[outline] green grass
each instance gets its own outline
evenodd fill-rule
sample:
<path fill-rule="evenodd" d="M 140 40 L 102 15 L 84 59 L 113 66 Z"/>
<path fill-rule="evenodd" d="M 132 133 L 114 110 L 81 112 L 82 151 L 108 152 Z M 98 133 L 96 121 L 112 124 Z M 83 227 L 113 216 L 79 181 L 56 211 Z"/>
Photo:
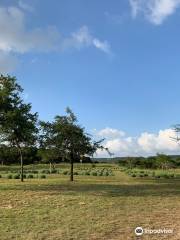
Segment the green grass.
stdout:
<path fill-rule="evenodd" d="M 136 239 L 134 232 L 135 227 L 139 226 L 151 228 L 174 228 L 174 234 L 170 236 L 166 235 L 153 235 L 155 236 L 144 235 L 142 239 L 161 239 L 180 240 L 180 181 L 177 179 L 163 179 L 133 178 L 122 171 L 115 168 L 114 172 L 114 176 L 75 176 L 75 181 L 71 183 L 68 175 L 56 174 L 48 175 L 46 179 L 26 179 L 22 184 L 19 179 L 14 179 L 0 178 L 0 239 L 3 240 L 15 239 L 20 240 L 50 240 L 110 240 L 121 240 Z M 68 169 L 66 164 L 62 169 Z M 80 167 L 78 164 L 75 169 Z M 44 166 L 39 169 L 44 169 Z"/>
<path fill-rule="evenodd" d="M 132 177 L 141 177 L 158 178 L 173 178 L 180 179 L 180 169 L 171 169 L 165 170 L 157 169 L 151 170 L 153 169 L 144 169 L 132 168 L 134 169 L 123 168 L 122 171 L 127 172 L 125 173 Z"/>

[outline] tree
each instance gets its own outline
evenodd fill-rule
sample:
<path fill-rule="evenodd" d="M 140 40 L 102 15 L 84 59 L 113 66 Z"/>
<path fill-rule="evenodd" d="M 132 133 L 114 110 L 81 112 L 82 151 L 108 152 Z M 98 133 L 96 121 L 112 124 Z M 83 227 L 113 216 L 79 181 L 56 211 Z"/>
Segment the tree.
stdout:
<path fill-rule="evenodd" d="M 79 125 L 76 117 L 69 107 L 68 109 L 67 107 L 65 116 L 56 116 L 52 123 L 48 122 L 41 122 L 40 125 L 41 126 L 40 145 L 41 147 L 47 150 L 51 150 L 56 156 L 69 160 L 70 164 L 70 181 L 73 181 L 73 165 L 75 160 L 80 160 L 81 156 L 87 155 L 91 156 L 99 149 L 105 149 L 101 144 L 103 140 L 97 141 L 92 141 L 91 136 L 85 132 L 85 129 Z"/>
<path fill-rule="evenodd" d="M 21 181 L 23 181 L 23 157 L 22 148 L 35 145 L 36 140 L 36 135 L 38 131 L 36 126 L 37 118 L 37 113 L 31 113 L 31 104 L 24 103 L 21 94 L 23 90 L 17 82 L 15 77 L 1 75 L 0 78 L 0 136 L 1 142 L 3 142 L 7 145 L 13 146 L 17 148 L 19 153 L 21 165 Z"/>
<path fill-rule="evenodd" d="M 171 161 L 171 160 L 170 156 L 163 154 L 157 154 L 156 161 L 158 167 L 164 170 L 164 169 L 168 169 L 170 165 Z"/>

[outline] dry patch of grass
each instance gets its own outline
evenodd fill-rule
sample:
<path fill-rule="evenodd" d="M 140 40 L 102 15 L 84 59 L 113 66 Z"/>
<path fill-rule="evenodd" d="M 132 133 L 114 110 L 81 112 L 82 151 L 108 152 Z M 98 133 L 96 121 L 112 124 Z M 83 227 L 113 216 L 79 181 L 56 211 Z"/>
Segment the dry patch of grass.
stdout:
<path fill-rule="evenodd" d="M 134 232 L 135 227 L 140 226 L 148 228 L 174 228 L 174 235 L 153 235 L 155 236 L 144 235 L 141 239 L 163 239 L 180 240 L 180 182 L 174 179 L 158 180 L 133 179 L 122 172 L 117 171 L 115 176 L 111 177 L 101 177 L 77 176 L 74 183 L 69 183 L 68 177 L 53 175 L 55 176 L 47 179 L 39 179 L 25 180 L 24 184 L 16 180 L 0 179 L 0 217 L 1 215 L 0 228 L 1 240 L 8 240 L 12 239 L 23 240 L 43 240 L 47 239 L 60 240 L 120 240 L 136 239 Z"/>

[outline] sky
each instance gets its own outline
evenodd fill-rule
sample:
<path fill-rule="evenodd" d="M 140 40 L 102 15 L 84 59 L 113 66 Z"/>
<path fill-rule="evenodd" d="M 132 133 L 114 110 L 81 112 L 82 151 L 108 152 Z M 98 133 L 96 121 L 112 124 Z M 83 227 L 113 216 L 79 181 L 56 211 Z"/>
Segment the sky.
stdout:
<path fill-rule="evenodd" d="M 180 97 L 179 91 L 180 87 L 180 36 L 179 32 L 180 10 L 180 0 L 85 0 L 52 0 L 0 0 L 0 73 L 15 75 L 24 89 L 24 100 L 32 103 L 32 110 L 39 113 L 40 120 L 52 121 L 55 115 L 64 114 L 64 109 L 68 106 L 75 112 L 80 122 L 95 139 L 106 138 L 104 143 L 115 156 L 147 156 L 162 152 L 168 154 L 180 154 L 180 146 L 171 138 L 176 136 L 171 126 L 180 122 L 180 115 L 179 111 Z M 103 152 L 98 152 L 98 156 L 108 156 Z"/>

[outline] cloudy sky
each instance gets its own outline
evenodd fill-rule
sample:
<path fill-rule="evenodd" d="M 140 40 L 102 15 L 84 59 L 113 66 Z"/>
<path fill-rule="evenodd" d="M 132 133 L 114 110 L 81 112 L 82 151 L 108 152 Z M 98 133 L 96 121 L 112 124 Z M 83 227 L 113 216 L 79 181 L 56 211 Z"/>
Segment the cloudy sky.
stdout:
<path fill-rule="evenodd" d="M 66 106 L 70 106 L 77 115 L 80 121 L 95 138 L 106 138 L 105 145 L 117 156 L 142 155 L 146 156 L 161 152 L 172 154 L 180 153 L 180 147 L 170 138 L 176 136 L 171 129 L 173 125 L 180 122 L 180 115 L 179 111 L 180 99 L 179 91 L 180 87 L 180 38 L 179 30 L 180 14 L 180 0 L 90 0 L 52 0 L 0 0 L 0 72 L 5 74 L 9 73 L 16 76 L 25 90 L 24 99 L 33 104 L 33 111 L 38 111 L 41 119 L 46 120 L 52 120 L 54 115 L 63 113 Z M 106 156 L 101 151 L 98 156 Z"/>

